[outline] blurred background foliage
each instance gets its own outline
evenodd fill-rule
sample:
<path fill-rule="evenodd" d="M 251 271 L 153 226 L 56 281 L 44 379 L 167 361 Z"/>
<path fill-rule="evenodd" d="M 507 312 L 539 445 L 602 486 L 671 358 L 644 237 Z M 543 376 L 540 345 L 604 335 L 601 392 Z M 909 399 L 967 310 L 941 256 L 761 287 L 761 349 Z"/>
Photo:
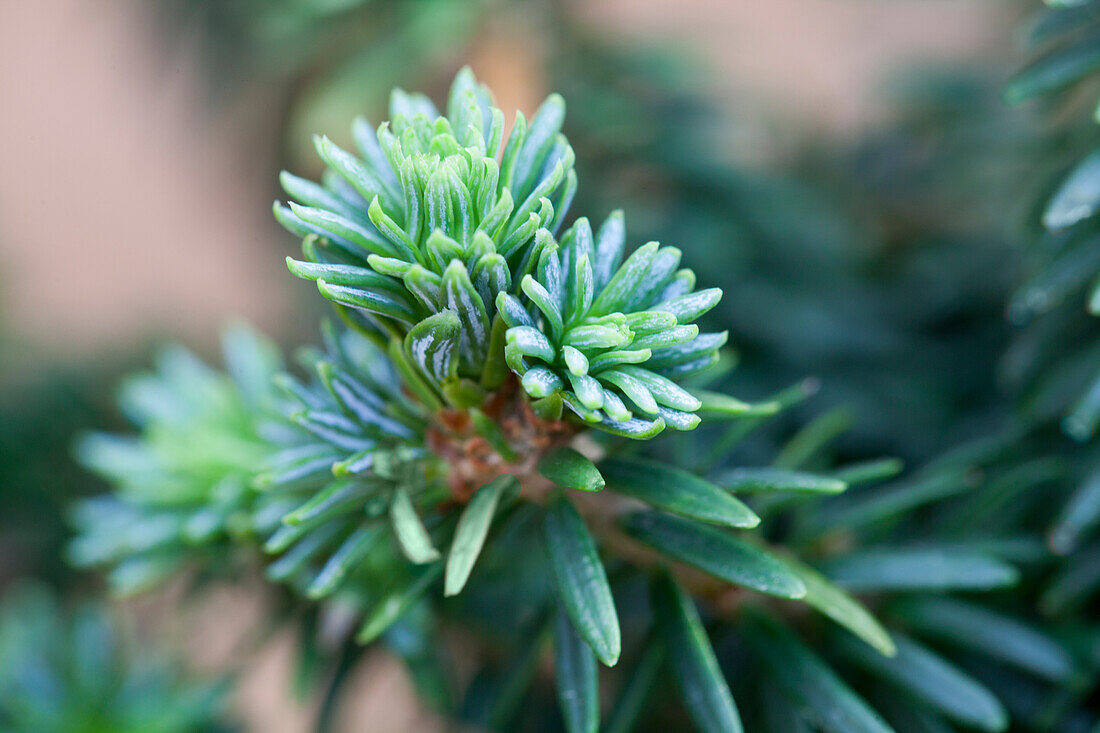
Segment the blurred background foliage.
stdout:
<path fill-rule="evenodd" d="M 7 589 L 0 605 L 0 726 L 13 733 L 39 733 L 47 731 L 134 733 L 220 733 L 235 730 L 226 720 L 226 686 L 223 682 L 191 683 L 184 680 L 178 665 L 139 648 L 138 639 L 127 637 L 106 608 L 88 603 L 65 611 L 48 587 L 36 584 L 19 584 Z"/>
<path fill-rule="evenodd" d="M 275 111 L 255 134 L 269 158 L 264 167 L 311 175 L 310 132 L 324 131 L 338 141 L 355 114 L 377 123 L 392 85 L 439 93 L 466 61 L 495 88 L 528 105 L 552 88 L 570 105 L 565 130 L 576 149 L 581 186 L 573 210 L 601 218 L 613 207 L 625 208 L 632 242 L 654 239 L 683 248 L 686 264 L 726 293 L 709 322 L 730 329 L 741 362 L 728 378 L 746 398 L 761 398 L 808 376 L 821 388 L 816 395 L 751 436 L 713 434 L 711 459 L 754 463 L 802 440 L 811 468 L 887 454 L 905 459 L 909 478 L 852 492 L 822 509 L 838 529 L 812 540 L 827 545 L 848 542 L 845 522 L 878 494 L 911 511 L 881 530 L 880 541 L 998 542 L 999 552 L 1020 563 L 1025 578 L 1016 590 L 995 594 L 993 607 L 1048 628 L 1074 652 L 1080 671 L 1071 685 L 991 669 L 980 656 L 963 650 L 960 663 L 1007 701 L 1025 730 L 1085 730 L 1095 722 L 1100 633 L 1092 606 L 1100 581 L 1100 481 L 1093 429 L 1100 411 L 1096 322 L 1085 310 L 1100 254 L 1093 213 L 1046 228 L 1052 196 L 1095 147 L 1095 2 L 1047 11 L 1021 24 L 1022 45 L 980 64 L 909 68 L 888 84 L 889 121 L 846 139 L 822 138 L 794 124 L 762 136 L 759 121 L 713 97 L 700 63 L 665 45 L 615 42 L 575 19 L 571 5 L 555 0 L 154 0 L 166 45 L 199 41 L 213 111 L 256 89 Z M 86 427 L 111 428 L 119 422 L 107 409 L 118 376 L 138 360 L 124 357 L 79 367 L 27 368 L 17 341 L 0 341 L 5 376 L 0 382 L 0 581 L 35 575 L 67 593 L 84 586 L 61 561 L 67 503 L 101 488 L 70 460 L 72 436 Z M 415 615 L 387 638 L 426 690 L 439 688 Z M 317 320 L 304 296 L 298 321 L 276 336 L 287 343 Z M 552 691 L 519 714 L 534 726 L 555 705 Z M 1048 59 L 1017 76 L 1007 95 L 1026 104 L 1009 108 L 1002 97 L 1008 76 L 1032 58 Z M 472 616 L 502 600 L 489 589 L 467 601 Z M 1038 3 L 1013 2 L 1001 12 L 1019 18 Z M 283 256 L 287 238 L 272 239 L 272 257 Z M 493 686 L 491 663 L 475 685 Z"/>

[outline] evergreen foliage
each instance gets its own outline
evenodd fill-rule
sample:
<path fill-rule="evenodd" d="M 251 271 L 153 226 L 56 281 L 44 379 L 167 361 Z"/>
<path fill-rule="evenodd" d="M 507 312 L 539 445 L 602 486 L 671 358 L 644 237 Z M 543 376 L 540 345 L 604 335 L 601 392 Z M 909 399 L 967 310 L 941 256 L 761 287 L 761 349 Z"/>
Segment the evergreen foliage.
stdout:
<path fill-rule="evenodd" d="M 1096 725 L 1095 596 L 1100 485 L 1092 437 L 1099 413 L 1093 322 L 1085 312 L 1096 297 L 1095 215 L 1100 209 L 1092 123 L 1032 127 L 991 100 L 1000 82 L 957 77 L 919 92 L 908 119 L 890 135 L 859 150 L 853 184 L 858 206 L 812 184 L 750 173 L 717 162 L 701 137 L 711 114 L 674 73 L 653 74 L 653 58 L 616 54 L 557 28 L 570 42 L 553 70 L 581 120 L 570 129 L 562 98 L 552 94 L 528 123 L 521 115 L 504 141 L 504 113 L 468 70 L 458 73 L 443 114 L 426 97 L 395 91 L 389 123 L 352 126 L 356 153 L 314 140 L 326 170 L 319 184 L 284 172 L 276 219 L 302 240 L 303 259 L 287 258 L 293 274 L 314 282 L 340 318 L 323 327 L 323 347 L 301 349 L 295 376 L 264 339 L 241 328 L 225 339 L 227 376 L 170 350 L 156 375 L 128 386 L 122 407 L 141 432 L 135 437 L 91 437 L 81 445 L 84 462 L 117 486 L 113 495 L 81 504 L 72 556 L 83 564 L 108 568 L 115 585 L 126 591 L 146 587 L 182 564 L 224 570 L 227 557 L 266 556 L 266 575 L 322 614 L 353 610 L 360 644 L 384 643 L 407 662 L 423 697 L 455 719 L 492 729 L 669 730 L 690 719 L 700 731 L 941 731 L 954 729 L 1086 732 Z M 1008 85 L 1009 100 L 1075 105 L 1096 67 L 1093 1 L 1049 8 L 1031 27 L 1041 58 Z M 644 226 L 684 246 L 683 258 L 700 272 L 726 274 L 720 290 L 681 267 L 681 250 L 652 242 L 627 252 L 626 217 L 617 209 L 597 226 L 568 219 L 573 198 L 588 214 L 632 203 L 609 173 L 616 162 L 641 161 L 667 194 Z M 1022 171 L 1051 165 L 1051 180 L 1026 227 L 1031 278 L 1022 285 L 1011 243 L 1021 236 L 1002 225 Z M 474 681 L 456 680 L 437 636 L 447 624 L 474 631 L 486 644 Z M 824 377 L 826 403 L 858 406 L 812 416 L 805 399 L 816 389 L 809 381 L 777 389 L 812 370 Z M 611 132 L 623 109 L 653 123 L 648 145 Z M 698 318 L 729 329 L 746 354 L 735 372 L 725 331 L 700 332 Z M 917 470 L 875 457 L 883 448 L 916 460 Z M 541 660 L 553 658 L 554 686 L 541 685 Z M 946 191 L 969 205 L 944 207 Z M 768 395 L 748 403 L 726 393 Z"/>
<path fill-rule="evenodd" d="M 83 532 L 73 551 L 84 562 L 123 568 L 161 556 L 199 558 L 220 538 L 271 554 L 266 575 L 311 600 L 333 599 L 358 610 L 360 643 L 387 637 L 417 608 L 457 619 L 492 618 L 527 640 L 503 687 L 474 682 L 453 714 L 495 728 L 511 722 L 544 640 L 553 639 L 562 722 L 571 730 L 592 730 L 600 719 L 596 660 L 609 667 L 630 658 L 621 703 L 609 713 L 613 730 L 648 722 L 640 713 L 660 667 L 672 670 L 687 711 L 701 730 L 731 730 L 767 714 L 750 705 L 741 713 L 732 687 L 759 685 L 756 668 L 799 718 L 829 730 L 888 730 L 886 721 L 940 716 L 993 731 L 1006 727 L 1005 709 L 982 684 L 917 639 L 905 642 L 899 661 L 898 630 L 935 640 L 940 628 L 925 623 L 940 593 L 1010 587 L 1020 576 L 998 545 L 947 544 L 934 537 L 897 541 L 881 531 L 908 511 L 943 495 L 942 479 L 919 478 L 839 504 L 829 496 L 897 473 L 896 460 L 810 471 L 836 433 L 830 414 L 793 436 L 768 467 L 696 464 L 708 446 L 730 447 L 768 418 L 809 393 L 801 384 L 754 406 L 705 387 L 728 371 L 718 353 L 726 334 L 701 334 L 691 322 L 718 302 L 718 290 L 698 290 L 677 249 L 649 244 L 624 257 L 624 220 L 615 213 L 595 233 L 584 218 L 556 237 L 574 188 L 571 149 L 560 133 L 562 101 L 553 96 L 527 126 L 520 122 L 496 159 L 504 119 L 466 70 L 458 76 L 444 117 L 422 97 L 395 92 L 392 120 L 377 130 L 357 123 L 358 158 L 320 139 L 317 146 L 330 171 L 319 186 L 284 174 L 283 185 L 301 203 L 275 207 L 278 219 L 302 238 L 306 260 L 287 263 L 337 305 L 345 327 L 327 326 L 325 350 L 304 349 L 300 359 L 310 377 L 275 376 L 279 361 L 261 338 L 240 331 L 226 341 L 228 379 L 185 360 L 182 378 L 169 359 L 135 411 L 141 436 L 89 444 L 87 461 L 120 487 L 113 498 L 90 503 L 78 516 Z M 909 693 L 901 711 L 879 712 L 860 695 L 863 677 L 847 670 L 875 669 Z M 864 594 L 888 612 L 886 627 L 842 586 Z M 646 444 L 667 425 L 701 439 Z M 791 601 L 815 608 L 822 616 L 793 615 Z M 197 453 L 181 461 L 167 447 L 182 445 Z M 1056 676 L 1069 675 L 1073 664 L 1061 656 Z M 632 609 L 633 628 L 622 625 L 623 605 Z M 842 529 L 849 544 L 824 541 Z M 979 701 L 971 710 L 953 695 Z"/>

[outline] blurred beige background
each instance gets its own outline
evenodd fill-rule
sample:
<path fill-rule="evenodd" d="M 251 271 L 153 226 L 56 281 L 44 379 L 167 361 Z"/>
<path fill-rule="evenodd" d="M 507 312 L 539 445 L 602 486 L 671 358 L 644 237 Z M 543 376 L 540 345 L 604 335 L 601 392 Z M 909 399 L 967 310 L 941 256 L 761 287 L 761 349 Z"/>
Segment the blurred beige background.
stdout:
<path fill-rule="evenodd" d="M 209 107 L 193 43 L 167 54 L 153 23 L 151 4 L 132 0 L 0 1 L 0 327 L 24 348 L 66 358 L 106 353 L 156 333 L 204 344 L 227 317 L 239 314 L 272 331 L 292 318 L 297 296 L 281 260 L 288 247 L 269 219 L 274 176 L 269 152 L 251 133 L 254 122 L 272 110 L 262 90 L 246 93 L 214 113 Z M 578 14 L 601 31 L 621 38 L 658 39 L 690 48 L 713 68 L 708 81 L 733 109 L 746 96 L 800 116 L 806 125 L 824 135 L 844 135 L 874 122 L 882 111 L 875 98 L 878 83 L 888 70 L 914 61 L 964 59 L 1007 44 L 1008 32 L 994 0 L 773 0 L 767 4 L 712 0 L 573 0 Z M 308 730 L 309 707 L 297 707 L 282 694 L 290 678 L 292 639 L 278 637 L 258 655 L 236 695 L 251 730 L 292 733 Z M 258 588 L 222 592 L 174 634 L 202 668 L 216 668 L 233 656 L 234 643 L 257 617 Z M 377 732 L 439 729 L 416 705 L 399 667 L 382 657 L 363 668 L 349 701 Z M 522 63 L 498 69 L 492 61 L 498 39 L 489 38 L 472 53 L 476 71 L 496 86 L 504 108 L 519 106 L 528 112 L 545 90 L 532 90 Z M 188 641 L 202 638 L 201 650 Z"/>
<path fill-rule="evenodd" d="M 55 349 L 99 350 L 139 333 L 164 330 L 186 336 L 210 332 L 229 313 L 239 313 L 270 327 L 280 323 L 282 262 L 263 255 L 270 250 L 266 173 L 248 159 L 249 141 L 240 114 L 213 121 L 204 110 L 202 83 L 193 58 L 164 59 L 146 7 L 130 0 L 45 0 L 0 3 L 0 308 L 8 327 L 31 341 Z"/>

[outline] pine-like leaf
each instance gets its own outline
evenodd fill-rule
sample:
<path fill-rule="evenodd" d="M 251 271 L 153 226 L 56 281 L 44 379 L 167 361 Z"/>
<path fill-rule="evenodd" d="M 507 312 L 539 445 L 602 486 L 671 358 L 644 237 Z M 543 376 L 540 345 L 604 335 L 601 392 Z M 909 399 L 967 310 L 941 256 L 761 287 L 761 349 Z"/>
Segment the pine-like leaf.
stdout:
<path fill-rule="evenodd" d="M 926 597 L 899 602 L 890 611 L 920 634 L 948 642 L 961 648 L 979 652 L 1055 682 L 1066 680 L 1074 671 L 1073 660 L 1056 641 L 1016 620 L 962 601 L 946 598 Z"/>
<path fill-rule="evenodd" d="M 736 493 L 779 492 L 817 493 L 830 494 L 841 493 L 847 488 L 847 484 L 839 478 L 811 474 L 803 472 L 769 467 L 760 468 L 741 468 L 731 469 L 720 474 L 716 481 Z"/>
<path fill-rule="evenodd" d="M 805 602 L 850 631 L 884 655 L 891 656 L 896 653 L 896 648 L 889 634 L 867 609 L 843 590 L 817 571 L 789 556 L 786 561 L 791 568 L 802 580 L 806 588 Z"/>
<path fill-rule="evenodd" d="M 960 724 L 988 731 L 1002 731 L 1008 726 L 1008 715 L 1001 703 L 989 690 L 922 645 L 900 634 L 893 634 L 898 653 L 893 657 L 882 656 L 857 643 L 845 640 L 841 643 L 844 653 L 878 679 L 887 679 L 921 700 L 926 702 Z"/>
<path fill-rule="evenodd" d="M 753 649 L 757 660 L 765 667 L 791 703 L 805 710 L 818 728 L 827 733 L 893 733 L 892 729 L 820 659 L 808 649 L 788 630 L 758 612 L 746 616 L 744 637 Z"/>
<path fill-rule="evenodd" d="M 417 564 L 424 564 L 436 561 L 440 558 L 440 553 L 434 546 L 428 533 L 418 515 L 410 497 L 403 488 L 399 488 L 392 497 L 390 507 L 390 517 L 394 532 L 403 551 L 410 561 Z"/>
<path fill-rule="evenodd" d="M 578 513 L 564 497 L 557 497 L 547 510 L 544 522 L 547 550 L 556 585 L 558 596 L 573 625 L 605 665 L 612 666 L 617 663 L 621 650 L 621 640 L 618 617 L 605 571 L 595 543 Z"/>
<path fill-rule="evenodd" d="M 629 534 L 671 558 L 694 566 L 723 580 L 767 594 L 783 598 L 797 599 L 806 596 L 806 587 L 798 575 L 789 569 L 784 561 L 726 531 L 679 517 L 654 513 L 635 513 L 624 519 L 624 526 Z"/>
<path fill-rule="evenodd" d="M 740 733 L 743 729 L 736 705 L 719 666 L 709 639 L 691 599 L 668 575 L 661 573 L 654 579 L 651 594 L 657 623 L 665 643 L 684 705 L 699 729 L 705 733 Z"/>
<path fill-rule="evenodd" d="M 464 586 L 482 549 L 498 505 L 506 495 L 518 490 L 518 482 L 513 476 L 504 475 L 479 488 L 460 516 L 447 560 L 444 588 L 445 595 L 452 596 L 460 592 Z"/>
<path fill-rule="evenodd" d="M 680 469 L 664 464 L 642 460 L 613 458 L 601 462 L 599 468 L 607 483 L 613 490 L 641 500 L 657 508 L 692 518 L 732 527 L 751 528 L 759 524 L 759 518 L 746 506 L 720 487 Z"/>
<path fill-rule="evenodd" d="M 826 574 L 839 584 L 853 590 L 872 591 L 897 590 L 946 590 L 961 589 L 980 590 L 1002 587 L 1016 583 L 1020 575 L 1012 566 L 987 555 L 932 548 L 866 550 L 830 562 L 825 569 Z"/>
<path fill-rule="evenodd" d="M 559 703 L 568 733 L 595 733 L 599 725 L 598 668 L 594 654 L 588 644 L 577 635 L 565 611 L 560 610 L 556 613 L 555 628 L 555 674 Z"/>
<path fill-rule="evenodd" d="M 593 492 L 604 489 L 605 482 L 599 471 L 591 461 L 575 450 L 564 445 L 545 454 L 539 459 L 538 470 L 543 477 L 564 488 Z"/>

